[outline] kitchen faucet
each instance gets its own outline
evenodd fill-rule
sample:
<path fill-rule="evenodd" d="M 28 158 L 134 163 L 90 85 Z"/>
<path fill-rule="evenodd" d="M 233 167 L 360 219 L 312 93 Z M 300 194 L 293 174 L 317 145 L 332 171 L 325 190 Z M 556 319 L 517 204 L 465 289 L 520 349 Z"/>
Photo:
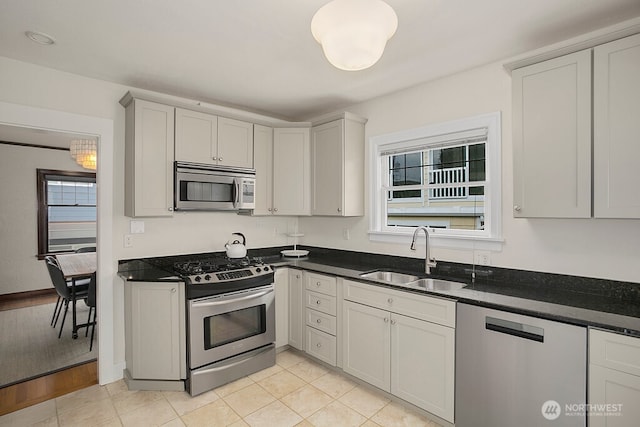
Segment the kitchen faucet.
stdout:
<path fill-rule="evenodd" d="M 429 253 L 429 235 L 428 228 L 424 226 L 419 226 L 414 232 L 412 240 L 410 249 L 414 251 L 416 250 L 416 239 L 419 232 L 422 229 L 425 233 L 425 238 L 426 242 L 425 249 L 426 247 L 425 254 L 425 273 L 430 274 L 430 267 L 436 268 L 436 261 L 434 258 L 430 258 Z"/>

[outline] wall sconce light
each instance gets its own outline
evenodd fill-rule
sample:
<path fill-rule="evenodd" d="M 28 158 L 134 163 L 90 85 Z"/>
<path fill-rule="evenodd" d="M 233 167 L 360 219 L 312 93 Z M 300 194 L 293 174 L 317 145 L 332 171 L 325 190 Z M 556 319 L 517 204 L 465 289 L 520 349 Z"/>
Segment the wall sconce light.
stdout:
<path fill-rule="evenodd" d="M 334 0 L 319 9 L 314 16 L 311 22 L 311 30 L 314 37 L 322 46 L 323 51 L 328 61 L 337 68 L 349 71 L 354 71 L 366 69 L 376 63 L 382 55 L 387 42 L 394 34 L 398 25 L 397 15 L 389 5 L 381 0 Z"/>

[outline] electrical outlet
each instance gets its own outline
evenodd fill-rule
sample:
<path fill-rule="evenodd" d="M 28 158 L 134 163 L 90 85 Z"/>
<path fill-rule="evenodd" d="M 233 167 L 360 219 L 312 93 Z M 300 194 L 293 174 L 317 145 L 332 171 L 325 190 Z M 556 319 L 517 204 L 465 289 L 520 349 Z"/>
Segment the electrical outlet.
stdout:
<path fill-rule="evenodd" d="M 343 236 L 344 240 L 350 240 L 350 229 L 346 228 L 344 228 L 343 231 Z"/>
<path fill-rule="evenodd" d="M 126 234 L 128 235 L 124 235 L 124 246 L 125 248 L 129 248 L 133 246 L 133 236 L 130 234 Z"/>
<path fill-rule="evenodd" d="M 474 263 L 477 265 L 485 266 L 490 265 L 491 261 L 490 256 L 490 252 L 486 251 L 477 251 L 475 254 Z"/>

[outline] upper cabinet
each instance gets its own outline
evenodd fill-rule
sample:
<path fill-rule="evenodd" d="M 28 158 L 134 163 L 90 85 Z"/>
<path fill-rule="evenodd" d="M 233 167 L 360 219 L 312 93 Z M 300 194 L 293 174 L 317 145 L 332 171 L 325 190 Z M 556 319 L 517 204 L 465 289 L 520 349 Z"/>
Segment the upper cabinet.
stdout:
<path fill-rule="evenodd" d="M 125 215 L 132 217 L 150 217 L 173 216 L 173 172 L 174 150 L 174 107 L 138 99 L 127 95 L 120 101 L 126 110 L 125 151 Z"/>
<path fill-rule="evenodd" d="M 311 214 L 329 216 L 364 216 L 364 127 L 366 120 L 345 112 L 341 118 L 314 126 L 311 131 L 311 183 L 312 189 Z"/>
<path fill-rule="evenodd" d="M 175 157 L 178 161 L 247 168 L 253 168 L 253 124 L 246 122 L 217 116 L 209 114 L 180 108 L 176 108 L 175 122 L 176 134 L 176 150 Z"/>
<path fill-rule="evenodd" d="M 295 128 L 274 128 L 258 125 L 254 125 L 254 161 L 256 172 L 256 193 L 254 215 L 309 215 L 310 211 L 309 144 L 309 129 L 305 127 Z"/>
<path fill-rule="evenodd" d="M 514 70 L 512 74 L 513 82 L 514 203 L 513 210 L 515 217 L 596 218 L 640 218 L 640 193 L 634 190 L 634 184 L 640 180 L 640 172 L 633 161 L 640 156 L 640 146 L 635 142 L 640 131 L 640 61 L 640 35 L 635 35 L 589 49 Z"/>
<path fill-rule="evenodd" d="M 514 208 L 514 217 L 551 217 L 584 218 L 591 216 L 591 51 L 584 51 L 514 70 L 512 75 L 513 95 Z"/>
<path fill-rule="evenodd" d="M 640 144 L 637 139 L 640 134 L 640 34 L 598 46 L 594 50 L 594 217 L 605 218 L 640 218 L 640 193 L 637 189 L 637 185 L 640 181 L 640 169 L 637 165 L 637 159 L 640 159 Z"/>
<path fill-rule="evenodd" d="M 218 146 L 217 150 L 218 156 L 218 164 L 228 166 L 248 168 L 254 168 L 254 152 L 254 141 L 253 124 L 246 122 L 222 117 L 218 117 Z"/>

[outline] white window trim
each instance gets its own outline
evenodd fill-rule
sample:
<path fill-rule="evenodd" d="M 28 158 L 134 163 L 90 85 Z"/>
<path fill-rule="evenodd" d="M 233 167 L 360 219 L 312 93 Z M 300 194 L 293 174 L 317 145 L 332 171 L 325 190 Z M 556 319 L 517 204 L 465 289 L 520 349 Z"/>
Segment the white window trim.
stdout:
<path fill-rule="evenodd" d="M 487 158 L 486 170 L 487 184 L 485 188 L 485 217 L 490 220 L 484 222 L 490 225 L 486 230 L 478 230 L 470 231 L 446 229 L 448 230 L 434 229 L 430 234 L 430 244 L 436 247 L 459 249 L 472 249 L 502 251 L 501 190 L 501 112 L 495 112 L 467 118 L 371 137 L 369 147 L 369 181 L 370 207 L 369 241 L 406 244 L 412 236 L 414 228 L 395 227 L 391 229 L 383 227 L 383 222 L 385 205 L 381 189 L 383 185 L 383 167 L 380 157 L 380 153 L 407 143 L 417 142 L 424 139 L 474 129 L 487 128 L 486 154 Z"/>

